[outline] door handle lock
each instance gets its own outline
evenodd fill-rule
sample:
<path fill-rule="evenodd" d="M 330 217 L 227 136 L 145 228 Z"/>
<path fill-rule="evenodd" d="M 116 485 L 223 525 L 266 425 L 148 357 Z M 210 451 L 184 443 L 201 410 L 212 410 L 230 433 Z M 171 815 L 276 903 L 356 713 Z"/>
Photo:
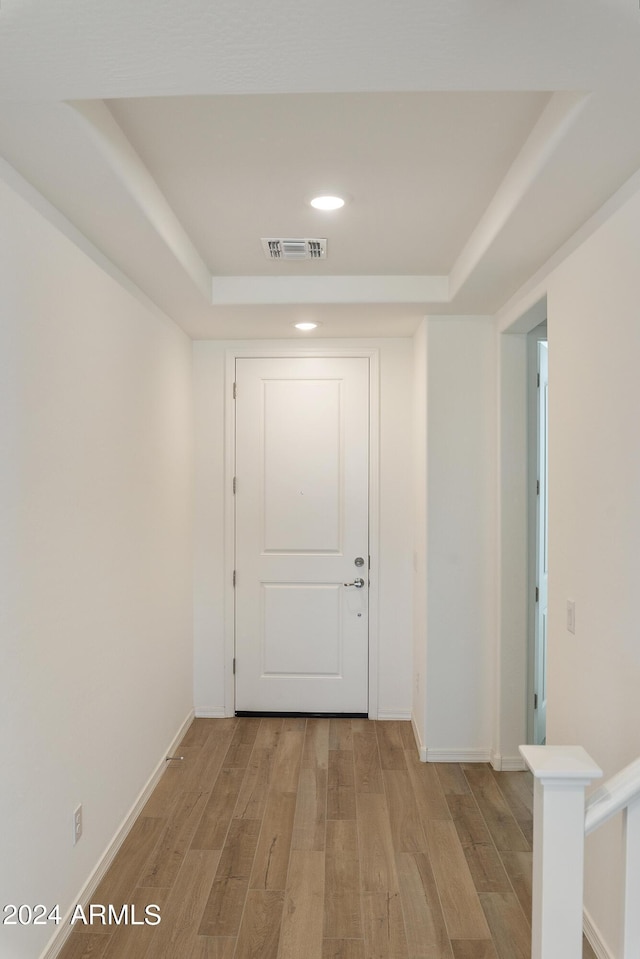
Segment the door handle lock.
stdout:
<path fill-rule="evenodd" d="M 363 578 L 358 578 L 353 581 L 354 582 L 342 584 L 346 587 L 354 587 L 360 589 L 364 587 L 365 582 Z"/>

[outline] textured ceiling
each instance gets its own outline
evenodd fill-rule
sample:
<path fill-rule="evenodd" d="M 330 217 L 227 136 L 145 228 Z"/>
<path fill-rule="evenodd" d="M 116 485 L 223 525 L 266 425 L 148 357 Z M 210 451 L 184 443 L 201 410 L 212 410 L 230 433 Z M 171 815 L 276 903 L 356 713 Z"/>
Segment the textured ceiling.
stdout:
<path fill-rule="evenodd" d="M 260 93 L 429 90 L 535 90 L 625 87 L 638 80 L 639 17 L 637 0 L 395 0 L 392 4 L 364 0 L 325 0 L 321 4 L 307 0 L 215 0 L 134 0 L 58 0 L 50 4 L 3 0 L 0 15 L 0 96 L 16 99 L 39 98 L 69 99 L 233 93 Z"/>

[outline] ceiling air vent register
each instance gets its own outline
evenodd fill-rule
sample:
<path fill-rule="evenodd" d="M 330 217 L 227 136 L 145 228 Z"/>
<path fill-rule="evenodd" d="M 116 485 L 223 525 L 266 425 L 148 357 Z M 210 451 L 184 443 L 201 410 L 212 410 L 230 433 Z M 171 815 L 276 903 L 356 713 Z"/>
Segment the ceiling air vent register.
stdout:
<path fill-rule="evenodd" d="M 326 259 L 327 251 L 327 238 L 262 238 L 261 242 L 266 258 L 272 260 L 295 260 Z"/>

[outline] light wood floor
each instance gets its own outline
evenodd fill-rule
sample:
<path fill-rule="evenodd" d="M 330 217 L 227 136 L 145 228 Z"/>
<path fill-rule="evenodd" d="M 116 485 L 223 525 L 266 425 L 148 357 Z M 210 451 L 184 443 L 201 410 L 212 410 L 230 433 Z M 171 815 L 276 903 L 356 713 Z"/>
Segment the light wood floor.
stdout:
<path fill-rule="evenodd" d="M 160 906 L 162 921 L 158 926 L 76 926 L 58 959 L 527 959 L 530 955 L 532 788 L 529 773 L 496 773 L 486 764 L 420 764 L 409 723 L 359 720 L 243 719 L 195 720 L 179 750 L 185 761 L 169 766 L 93 897 L 95 904 L 135 904 L 139 920 L 150 903 Z M 594 957 L 586 943 L 584 957 Z"/>

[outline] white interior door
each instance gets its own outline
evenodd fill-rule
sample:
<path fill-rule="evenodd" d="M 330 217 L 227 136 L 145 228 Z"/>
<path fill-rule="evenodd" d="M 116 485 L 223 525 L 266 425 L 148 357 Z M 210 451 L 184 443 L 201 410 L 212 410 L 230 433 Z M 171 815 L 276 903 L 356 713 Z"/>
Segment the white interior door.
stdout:
<path fill-rule="evenodd" d="M 235 592 L 236 712 L 368 713 L 368 584 L 369 362 L 367 358 L 313 358 L 245 358 L 236 360 L 236 587 Z"/>
<path fill-rule="evenodd" d="M 548 440 L 548 343 L 542 340 L 538 345 L 538 479 L 536 557 L 537 577 L 537 593 L 535 631 L 534 721 L 534 739 L 536 744 L 544 744 L 546 740 L 547 674 L 546 662 L 547 658 L 547 590 L 548 572 L 547 566 L 548 548 L 548 488 L 547 483 L 548 469 L 547 462 Z"/>

